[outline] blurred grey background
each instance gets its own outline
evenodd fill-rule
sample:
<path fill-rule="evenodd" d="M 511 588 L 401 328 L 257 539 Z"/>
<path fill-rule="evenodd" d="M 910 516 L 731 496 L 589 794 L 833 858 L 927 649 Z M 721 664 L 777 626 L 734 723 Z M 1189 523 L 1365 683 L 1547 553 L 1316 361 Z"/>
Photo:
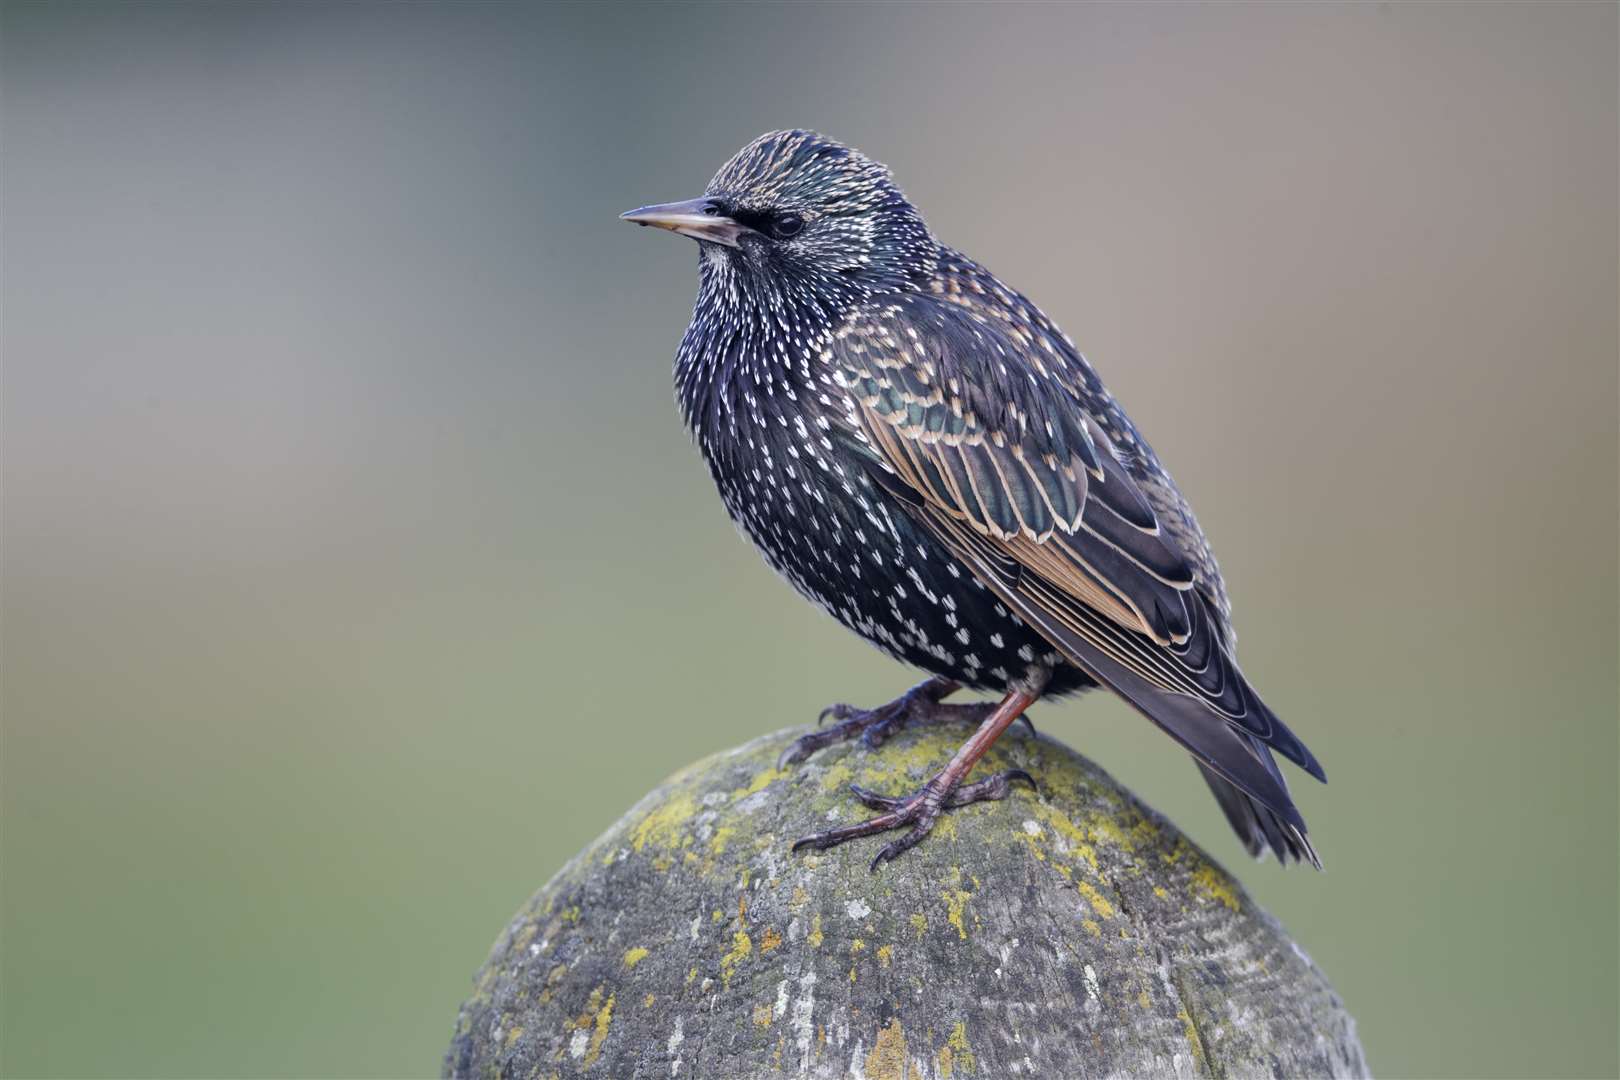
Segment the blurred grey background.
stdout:
<path fill-rule="evenodd" d="M 1142 425 L 1199 509 L 1232 584 L 1246 670 L 1328 766 L 1332 786 L 1295 781 L 1329 872 L 1286 872 L 1246 861 L 1184 755 L 1116 702 L 1099 697 L 1036 711 L 1039 725 L 1100 761 L 1222 859 L 1327 970 L 1357 1016 L 1373 1068 L 1386 1076 L 1614 1076 L 1617 1071 L 1617 19 L 1614 5 L 891 6 L 6 3 L 3 16 L 4 592 L 0 1069 L 11 1075 L 416 1075 L 433 1073 L 474 970 L 509 915 L 568 856 L 672 769 L 840 701 L 885 701 L 914 679 L 782 587 L 730 527 L 672 407 L 669 368 L 696 286 L 694 246 L 615 221 L 630 206 L 694 195 L 734 149 L 767 128 L 811 125 L 887 161 L 938 234 L 1032 296 L 1077 339 Z"/>

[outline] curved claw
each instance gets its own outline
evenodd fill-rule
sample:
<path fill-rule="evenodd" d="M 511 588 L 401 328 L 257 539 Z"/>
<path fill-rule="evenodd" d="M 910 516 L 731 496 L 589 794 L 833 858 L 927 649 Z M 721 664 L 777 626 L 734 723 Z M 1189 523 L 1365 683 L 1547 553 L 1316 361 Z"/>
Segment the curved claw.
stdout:
<path fill-rule="evenodd" d="M 1030 774 L 1020 769 L 1009 769 L 972 783 L 961 785 L 952 792 L 946 805 L 952 809 L 982 801 L 996 801 L 1006 798 L 1014 781 L 1022 781 L 1039 795 L 1038 784 Z"/>
<path fill-rule="evenodd" d="M 1020 781 L 1025 783 L 1039 796 L 1040 790 L 1038 783 L 1031 774 L 1021 769 L 1007 770 L 1001 774 L 1007 782 Z"/>
<path fill-rule="evenodd" d="M 820 711 L 817 718 L 817 727 L 823 726 L 828 719 L 841 720 L 847 719 L 861 711 L 855 707 L 845 703 L 835 703 L 829 705 Z"/>
<path fill-rule="evenodd" d="M 900 838 L 884 846 L 876 855 L 869 866 L 869 873 L 875 873 L 884 862 L 891 861 L 921 841 L 931 829 L 931 821 L 926 828 L 920 823 Z"/>

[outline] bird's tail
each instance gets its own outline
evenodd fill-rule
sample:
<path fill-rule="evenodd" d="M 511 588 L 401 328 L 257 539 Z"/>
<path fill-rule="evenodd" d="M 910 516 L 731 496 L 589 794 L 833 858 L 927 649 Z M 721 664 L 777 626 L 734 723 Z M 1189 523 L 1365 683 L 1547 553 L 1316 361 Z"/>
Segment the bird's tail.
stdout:
<path fill-rule="evenodd" d="M 1236 728 L 1201 700 L 1155 687 L 1093 642 L 1013 591 L 1005 594 L 1021 616 L 1033 625 L 1071 661 L 1113 690 L 1188 750 L 1193 755 L 1233 828 L 1253 855 L 1270 848 L 1284 864 L 1292 859 L 1308 862 L 1320 870 L 1322 864 L 1307 836 L 1307 830 L 1269 746 L 1250 731 Z M 1266 710 L 1270 731 L 1287 733 L 1281 722 Z M 1262 709 L 1258 696 L 1249 687 L 1247 697 Z M 1322 778 L 1319 764 L 1312 773 Z"/>
<path fill-rule="evenodd" d="M 1227 665 L 1227 674 L 1238 680 L 1239 700 L 1253 707 L 1252 726 L 1235 724 L 1206 698 L 1175 691 L 1143 674 L 1155 671 L 1156 657 L 1123 629 L 1083 604 L 1063 604 L 1039 577 L 1018 566 L 1009 577 L 1005 564 L 1013 561 L 989 548 L 969 529 L 954 526 L 941 512 L 934 515 L 950 545 L 1019 617 L 1034 628 L 1069 661 L 1111 689 L 1184 747 L 1195 759 L 1236 832 L 1253 854 L 1271 848 L 1283 862 L 1294 859 L 1322 866 L 1307 836 L 1307 828 L 1271 751 L 1274 746 L 1319 780 L 1327 779 L 1318 761 L 1262 702 L 1234 665 Z M 1133 656 L 1147 664 L 1128 664 L 1125 658 Z"/>
<path fill-rule="evenodd" d="M 1290 861 L 1309 862 L 1318 869 L 1323 868 L 1320 859 L 1305 832 L 1282 820 L 1276 813 L 1253 799 L 1241 789 L 1195 758 L 1195 762 L 1232 827 L 1250 855 L 1259 858 L 1269 849 L 1284 866 Z M 1259 746 L 1258 751 L 1270 757 L 1270 750 Z"/>

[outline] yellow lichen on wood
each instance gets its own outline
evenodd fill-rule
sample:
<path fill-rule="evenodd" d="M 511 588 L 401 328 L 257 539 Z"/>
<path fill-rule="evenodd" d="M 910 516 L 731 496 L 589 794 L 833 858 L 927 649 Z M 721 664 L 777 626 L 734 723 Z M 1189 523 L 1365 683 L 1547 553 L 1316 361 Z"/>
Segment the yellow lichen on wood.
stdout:
<path fill-rule="evenodd" d="M 1232 881 L 1212 863 L 1203 861 L 1189 876 L 1194 892 L 1219 901 L 1235 913 L 1241 910 L 1241 902 Z"/>
<path fill-rule="evenodd" d="M 736 965 L 747 958 L 753 950 L 752 940 L 746 931 L 739 930 L 734 934 L 731 950 L 721 958 L 722 978 L 724 984 L 728 986 Z"/>
<path fill-rule="evenodd" d="M 732 792 L 733 800 L 741 799 L 757 793 L 767 787 L 773 782 L 789 775 L 786 771 L 771 767 L 753 776 L 748 784 Z"/>
<path fill-rule="evenodd" d="M 649 949 L 638 946 L 630 949 L 624 953 L 622 961 L 625 968 L 632 969 L 649 955 Z"/>
<path fill-rule="evenodd" d="M 959 888 L 954 890 L 941 892 L 941 897 L 945 903 L 947 911 L 947 920 L 957 931 L 961 939 L 966 940 L 967 936 L 964 919 L 967 904 L 973 895 L 969 892 Z"/>
<path fill-rule="evenodd" d="M 1046 834 L 1037 823 L 1032 820 L 1026 820 L 1016 834 L 1028 847 L 1031 855 L 1039 861 L 1047 861 L 1047 855 L 1043 849 L 1046 838 Z"/>
<path fill-rule="evenodd" d="M 977 1061 L 967 1038 L 965 1021 L 957 1021 L 946 1043 L 935 1055 L 936 1065 L 941 1080 L 951 1080 L 957 1073 L 970 1074 L 976 1071 Z"/>
<path fill-rule="evenodd" d="M 1044 802 L 1035 805 L 1034 813 L 1055 833 L 1065 841 L 1069 853 L 1080 856 L 1094 872 L 1098 867 L 1098 858 L 1090 836 L 1059 809 Z"/>
<path fill-rule="evenodd" d="M 697 812 L 697 804 L 689 795 L 680 794 L 649 812 L 632 830 L 630 838 L 632 850 L 642 852 L 650 843 L 657 847 L 670 848 L 678 846 L 682 840 L 689 842 L 689 837 L 683 837 L 684 826 Z"/>
<path fill-rule="evenodd" d="M 600 984 L 593 988 L 582 1012 L 572 1019 L 565 1021 L 564 1028 L 579 1029 L 586 1029 L 592 1025 L 594 1015 L 600 1007 L 603 998 L 604 986 Z"/>
<path fill-rule="evenodd" d="M 1196 1064 L 1202 1067 L 1205 1057 L 1205 1051 L 1197 1028 L 1186 1008 L 1181 1008 L 1176 1017 L 1183 1023 L 1184 1034 Z"/>
<path fill-rule="evenodd" d="M 1077 888 L 1093 911 L 1103 919 L 1113 919 L 1116 913 L 1114 906 L 1093 886 L 1089 882 L 1081 881 L 1077 883 Z"/>
<path fill-rule="evenodd" d="M 1130 835 L 1134 847 L 1149 847 L 1158 841 L 1161 834 L 1160 826 L 1152 819 L 1144 817 L 1131 826 Z"/>
<path fill-rule="evenodd" d="M 594 1028 L 583 1062 L 586 1067 L 592 1066 L 600 1055 L 603 1044 L 607 1037 L 611 1024 L 616 995 L 610 993 L 605 1002 L 596 1013 L 594 1019 Z"/>
<path fill-rule="evenodd" d="M 866 1056 L 863 1063 L 865 1075 L 872 1080 L 921 1080 L 921 1073 L 909 1058 L 907 1041 L 903 1029 L 897 1020 L 891 1019 L 887 1025 L 878 1031 L 872 1050 Z"/>
<path fill-rule="evenodd" d="M 588 1068 L 598 1058 L 611 1026 L 616 994 L 609 993 L 604 997 L 605 986 L 598 984 L 592 991 L 581 1013 L 574 1017 L 564 1021 L 564 1028 L 581 1032 L 590 1031 L 589 1041 L 584 1043 L 583 1064 Z M 583 1041 L 583 1034 L 574 1037 Z M 575 1050 L 577 1056 L 581 1050 Z"/>
<path fill-rule="evenodd" d="M 1086 823 L 1094 839 L 1102 839 L 1129 852 L 1134 852 L 1136 846 L 1134 837 L 1123 830 L 1117 822 L 1117 811 L 1113 814 L 1100 814 L 1089 816 Z"/>
<path fill-rule="evenodd" d="M 731 837 L 735 835 L 737 831 L 735 827 L 727 825 L 716 828 L 711 837 L 709 844 L 709 851 L 711 855 L 720 855 L 724 853 Z"/>

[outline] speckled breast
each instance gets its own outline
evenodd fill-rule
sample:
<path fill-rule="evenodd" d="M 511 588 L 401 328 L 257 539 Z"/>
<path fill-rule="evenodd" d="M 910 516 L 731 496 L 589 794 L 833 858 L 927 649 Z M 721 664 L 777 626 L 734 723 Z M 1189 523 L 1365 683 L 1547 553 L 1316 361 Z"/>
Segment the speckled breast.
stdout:
<path fill-rule="evenodd" d="M 758 419 L 739 416 L 731 430 L 699 442 L 724 503 L 736 526 L 758 547 L 770 565 L 797 590 L 873 645 L 899 660 L 974 687 L 1001 691 L 1032 662 L 1055 667 L 1047 695 L 1069 693 L 1093 684 L 1081 672 L 1063 663 L 1047 642 L 1013 614 L 929 533 L 913 523 L 902 505 L 872 482 L 864 465 L 829 436 L 835 412 L 807 409 L 783 423 L 759 409 Z M 832 400 L 825 404 L 841 412 L 848 406 Z"/>

